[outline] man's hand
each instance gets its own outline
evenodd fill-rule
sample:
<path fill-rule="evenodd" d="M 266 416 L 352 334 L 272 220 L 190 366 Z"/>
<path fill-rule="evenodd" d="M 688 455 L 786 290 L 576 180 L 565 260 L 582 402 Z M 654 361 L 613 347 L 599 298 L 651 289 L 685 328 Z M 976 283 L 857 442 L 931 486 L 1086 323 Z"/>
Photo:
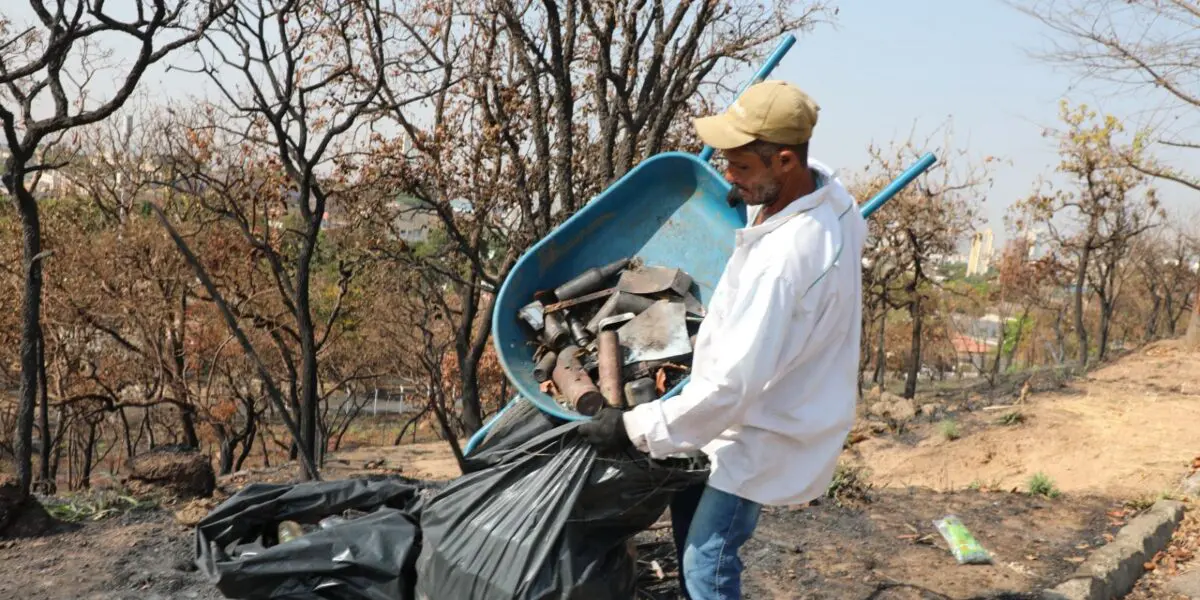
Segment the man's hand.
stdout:
<path fill-rule="evenodd" d="M 623 412 L 617 408 L 605 407 L 600 410 L 592 419 L 581 424 L 578 428 L 579 433 L 591 444 L 599 450 L 619 450 L 631 444 L 630 440 L 626 432 L 622 416 Z"/>

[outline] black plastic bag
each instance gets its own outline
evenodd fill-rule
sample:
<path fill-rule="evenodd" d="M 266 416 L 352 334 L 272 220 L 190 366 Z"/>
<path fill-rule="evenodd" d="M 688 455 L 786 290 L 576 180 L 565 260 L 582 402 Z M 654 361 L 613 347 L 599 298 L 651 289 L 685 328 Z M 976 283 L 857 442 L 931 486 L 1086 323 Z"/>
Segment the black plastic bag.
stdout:
<path fill-rule="evenodd" d="M 575 432 L 579 422 L 570 422 L 542 432 L 515 448 L 499 440 L 475 456 L 477 464 L 488 466 L 457 478 L 427 504 L 421 515 L 423 543 L 417 566 L 417 596 L 420 600 L 561 599 L 597 600 L 633 598 L 636 579 L 636 566 L 625 542 L 654 523 L 665 510 L 674 492 L 706 479 L 708 465 L 694 461 L 656 461 L 635 450 L 600 455 Z M 512 435 L 529 434 L 528 428 L 512 427 Z"/>
<path fill-rule="evenodd" d="M 512 450 L 566 422 L 540 411 L 529 399 L 519 397 L 498 416 L 479 445 L 468 455 L 464 457 L 463 474 L 469 474 L 496 465 Z"/>
<path fill-rule="evenodd" d="M 220 505 L 196 526 L 196 564 L 227 598 L 406 600 L 414 598 L 415 560 L 420 550 L 419 511 L 433 490 L 430 485 L 399 477 L 372 478 L 293 484 L 250 484 Z M 282 519 L 313 525 L 326 516 L 342 513 L 349 509 L 370 513 L 334 526 L 312 532 L 283 544 L 277 544 L 275 529 Z"/>

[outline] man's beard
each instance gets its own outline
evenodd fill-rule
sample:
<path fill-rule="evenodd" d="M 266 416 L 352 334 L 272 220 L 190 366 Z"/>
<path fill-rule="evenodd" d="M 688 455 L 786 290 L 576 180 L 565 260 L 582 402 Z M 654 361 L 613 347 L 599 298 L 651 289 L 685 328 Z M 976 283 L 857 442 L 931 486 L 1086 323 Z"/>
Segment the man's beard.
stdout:
<path fill-rule="evenodd" d="M 748 190 L 744 191 L 736 185 L 732 186 L 727 195 L 727 201 L 732 208 L 741 202 L 749 206 L 767 205 L 773 202 L 778 198 L 781 187 L 777 182 L 767 180 L 759 183 Z"/>

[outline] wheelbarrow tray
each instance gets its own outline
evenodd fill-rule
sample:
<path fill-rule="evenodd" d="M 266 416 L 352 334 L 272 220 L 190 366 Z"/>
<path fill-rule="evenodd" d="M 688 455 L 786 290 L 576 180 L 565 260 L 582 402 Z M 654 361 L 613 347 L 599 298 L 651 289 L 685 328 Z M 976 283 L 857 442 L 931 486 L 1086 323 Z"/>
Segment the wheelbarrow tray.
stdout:
<path fill-rule="evenodd" d="M 518 311 L 532 300 L 536 291 L 551 290 L 590 268 L 604 265 L 622 258 L 637 257 L 647 265 L 682 269 L 694 279 L 692 291 L 706 307 L 734 247 L 735 231 L 746 224 L 744 206 L 730 207 L 726 199 L 730 186 L 706 161 L 693 154 L 667 151 L 644 160 L 527 251 L 514 266 L 498 292 L 494 308 L 492 333 L 501 366 L 519 393 L 547 414 L 566 420 L 582 419 L 583 415 L 562 406 L 542 390 L 533 376 L 535 344 L 530 329 L 518 317 Z"/>

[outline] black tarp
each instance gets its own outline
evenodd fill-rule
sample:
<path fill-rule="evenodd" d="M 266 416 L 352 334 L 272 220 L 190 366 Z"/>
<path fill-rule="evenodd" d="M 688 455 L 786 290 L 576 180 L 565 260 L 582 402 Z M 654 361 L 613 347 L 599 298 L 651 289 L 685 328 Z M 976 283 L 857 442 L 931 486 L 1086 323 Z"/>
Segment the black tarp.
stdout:
<path fill-rule="evenodd" d="M 576 433 L 577 422 L 558 425 L 543 419 L 540 434 L 518 424 L 481 446 L 473 461 L 477 468 L 448 484 L 422 511 L 420 523 L 424 540 L 417 565 L 417 596 L 420 600 L 561 599 L 597 600 L 633 598 L 637 567 L 625 542 L 654 523 L 667 507 L 673 492 L 704 480 L 708 469 L 703 460 L 653 460 L 632 449 L 612 454 L 599 454 Z M 526 441 L 517 445 L 503 443 L 509 437 Z"/>
<path fill-rule="evenodd" d="M 421 508 L 435 490 L 431 485 L 400 477 L 375 477 L 369 478 L 294 484 L 250 484 L 216 508 L 196 526 L 196 564 L 227 598 L 243 598 L 379 600 L 411 600 L 414 596 L 415 573 L 414 566 L 420 547 L 418 520 Z M 327 516 L 340 514 L 350 509 L 369 513 L 327 529 L 319 529 L 282 545 L 277 543 L 275 528 L 282 519 L 310 525 Z"/>

